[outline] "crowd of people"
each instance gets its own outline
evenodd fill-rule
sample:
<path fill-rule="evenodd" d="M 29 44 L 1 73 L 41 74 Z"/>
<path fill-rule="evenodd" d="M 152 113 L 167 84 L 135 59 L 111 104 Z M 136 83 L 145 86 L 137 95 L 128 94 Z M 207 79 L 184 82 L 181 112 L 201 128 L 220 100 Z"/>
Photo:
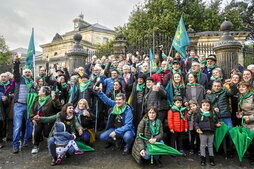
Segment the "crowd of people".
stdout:
<path fill-rule="evenodd" d="M 122 155 L 131 154 L 138 163 L 142 162 L 151 158 L 147 149 L 145 140 L 141 138 L 140 134 L 147 138 L 149 143 L 161 142 L 179 150 L 184 156 L 188 155 L 199 154 L 201 158 L 201 166 L 206 165 L 206 147 L 208 148 L 209 164 L 215 166 L 213 145 L 215 130 L 224 123 L 231 127 L 242 125 L 254 132 L 254 64 L 249 65 L 246 69 L 237 66 L 227 77 L 217 63 L 216 55 L 212 54 L 208 56 L 197 56 L 194 51 L 190 51 L 189 55 L 185 60 L 177 52 L 174 58 L 169 57 L 163 58 L 160 52 L 156 58 L 158 69 L 154 72 L 150 71 L 149 57 L 145 55 L 141 61 L 139 57 L 128 53 L 126 58 L 117 58 L 113 56 L 98 58 L 94 56 L 91 62 L 74 70 L 68 70 L 66 66 L 41 67 L 38 75 L 33 75 L 32 71 L 25 68 L 21 70 L 19 57 L 15 57 L 13 64 L 13 73 L 5 72 L 0 75 L 0 123 L 1 127 L 0 134 L 0 148 L 4 147 L 3 138 L 12 141 L 13 153 L 19 153 L 21 147 L 25 147 L 33 143 L 32 154 L 39 153 L 39 148 L 44 137 L 48 138 L 48 149 L 52 159 L 51 165 L 60 164 L 64 155 L 79 154 L 83 153 L 76 144 L 75 139 L 91 146 L 96 142 L 96 134 L 100 134 L 99 139 L 105 141 L 105 148 L 113 147 L 117 149 L 123 149 Z M 226 157 L 233 156 L 235 149 L 228 133 L 224 140 L 223 149 Z M 254 165 L 254 143 L 248 148 L 250 164 Z M 154 156 L 155 163 L 161 167 L 160 156 Z"/>

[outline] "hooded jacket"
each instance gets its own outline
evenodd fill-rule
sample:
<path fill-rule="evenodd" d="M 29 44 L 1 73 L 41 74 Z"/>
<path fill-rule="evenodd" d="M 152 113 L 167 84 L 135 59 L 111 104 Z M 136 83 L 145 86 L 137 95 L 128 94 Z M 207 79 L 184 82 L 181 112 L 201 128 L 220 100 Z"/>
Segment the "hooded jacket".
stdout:
<path fill-rule="evenodd" d="M 69 144 L 67 143 L 71 140 L 73 140 L 77 137 L 75 135 L 71 134 L 68 132 L 66 132 L 66 130 L 65 126 L 63 122 L 56 122 L 55 125 L 55 130 L 54 134 L 55 142 L 56 145 L 64 145 Z"/>

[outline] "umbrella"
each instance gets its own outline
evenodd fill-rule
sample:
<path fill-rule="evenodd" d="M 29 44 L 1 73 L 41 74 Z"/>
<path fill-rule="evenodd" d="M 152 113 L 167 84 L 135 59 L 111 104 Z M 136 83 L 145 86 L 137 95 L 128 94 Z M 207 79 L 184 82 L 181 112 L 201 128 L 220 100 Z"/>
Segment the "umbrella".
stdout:
<path fill-rule="evenodd" d="M 221 126 L 217 128 L 216 129 L 215 131 L 214 144 L 216 151 L 217 153 L 218 151 L 220 146 L 226 134 L 230 128 L 230 126 L 229 126 L 223 122 L 221 122 Z"/>
<path fill-rule="evenodd" d="M 38 95 L 38 94 L 34 92 L 32 93 L 28 93 L 27 98 L 27 119 L 31 118 L 30 117 L 30 112 L 33 104 L 35 100 Z"/>
<path fill-rule="evenodd" d="M 140 132 L 139 137 L 142 139 L 146 141 L 146 145 L 148 150 L 148 154 L 151 155 L 151 162 L 153 165 L 153 155 L 182 155 L 182 153 L 175 149 L 160 142 L 156 142 L 153 144 L 149 143 L 147 138 L 143 137 L 143 133 L 141 133 Z"/>
<path fill-rule="evenodd" d="M 232 140 L 234 144 L 238 154 L 239 160 L 241 163 L 243 159 L 243 157 L 254 137 L 254 132 L 251 131 L 247 128 L 237 126 L 237 127 L 232 128 L 229 132 Z"/>
<path fill-rule="evenodd" d="M 95 151 L 95 149 L 91 147 L 80 141 L 75 141 L 79 148 L 83 151 Z"/>

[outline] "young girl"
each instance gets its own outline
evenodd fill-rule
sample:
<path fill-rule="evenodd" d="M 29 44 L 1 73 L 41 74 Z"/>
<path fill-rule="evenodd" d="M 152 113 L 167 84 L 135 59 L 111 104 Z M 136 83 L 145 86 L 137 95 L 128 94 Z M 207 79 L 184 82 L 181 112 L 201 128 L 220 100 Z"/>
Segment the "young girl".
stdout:
<path fill-rule="evenodd" d="M 95 135 L 93 127 L 93 121 L 95 118 L 89 111 L 89 107 L 88 102 L 84 99 L 80 99 L 75 110 L 75 114 L 79 122 L 83 128 L 84 129 L 81 138 L 85 143 L 90 144 L 94 142 L 95 140 Z"/>
<path fill-rule="evenodd" d="M 195 146 L 194 143 L 196 139 L 196 145 L 198 148 L 199 144 L 199 138 L 197 132 L 195 130 L 195 117 L 197 113 L 198 109 L 197 101 L 196 103 L 194 100 L 190 100 L 188 104 L 189 106 L 188 116 L 189 136 L 190 150 L 189 154 L 192 155 L 194 154 L 194 150 Z"/>
<path fill-rule="evenodd" d="M 184 154 L 182 155 L 186 155 L 186 154 L 183 150 L 183 140 L 184 132 L 187 132 L 188 130 L 188 123 L 186 107 L 182 107 L 182 97 L 178 96 L 175 96 L 173 99 L 174 103 L 170 110 L 168 112 L 168 126 L 172 134 L 171 141 L 171 146 L 174 147 L 175 147 L 175 141 L 177 141 L 177 147 L 180 152 Z"/>
<path fill-rule="evenodd" d="M 195 121 L 195 125 L 197 133 L 199 133 L 200 141 L 200 148 L 201 162 L 201 166 L 205 166 L 206 164 L 206 147 L 207 145 L 210 159 L 210 165 L 213 166 L 215 165 L 214 160 L 213 144 L 214 138 L 215 127 L 220 127 L 221 125 L 218 121 L 218 119 L 215 113 L 212 112 L 211 105 L 210 101 L 206 100 L 203 100 L 201 103 L 201 107 L 199 111 L 196 116 Z"/>

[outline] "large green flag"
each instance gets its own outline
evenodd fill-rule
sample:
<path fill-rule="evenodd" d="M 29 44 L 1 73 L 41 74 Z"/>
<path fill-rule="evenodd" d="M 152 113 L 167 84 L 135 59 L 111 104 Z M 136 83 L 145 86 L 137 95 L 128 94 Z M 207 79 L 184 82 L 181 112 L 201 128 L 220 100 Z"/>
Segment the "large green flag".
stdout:
<path fill-rule="evenodd" d="M 26 63 L 24 68 L 27 68 L 31 70 L 33 69 L 33 64 L 35 52 L 34 37 L 34 30 L 32 27 L 32 33 L 31 35 L 29 44 L 26 57 Z"/>
<path fill-rule="evenodd" d="M 187 31 L 186 30 L 183 18 L 183 15 L 182 15 L 179 22 L 174 38 L 172 46 L 177 50 L 177 52 L 181 54 L 181 56 L 185 58 L 186 56 L 186 46 L 190 45 L 190 42 Z"/>
<path fill-rule="evenodd" d="M 150 49 L 149 55 L 150 61 L 150 72 L 152 73 L 156 72 L 158 68 L 153 54 L 151 48 Z"/>

